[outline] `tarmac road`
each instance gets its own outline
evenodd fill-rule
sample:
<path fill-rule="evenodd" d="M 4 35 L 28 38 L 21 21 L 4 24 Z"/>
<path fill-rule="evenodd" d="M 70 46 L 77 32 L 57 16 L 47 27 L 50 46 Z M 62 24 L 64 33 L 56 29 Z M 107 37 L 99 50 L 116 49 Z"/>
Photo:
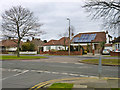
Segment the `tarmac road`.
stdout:
<path fill-rule="evenodd" d="M 73 56 L 73 57 L 60 56 L 54 57 L 52 56 L 47 59 L 28 60 L 16 60 L 6 61 L 2 61 L 2 83 L 3 88 L 29 88 L 33 86 L 38 83 L 54 79 L 66 78 L 73 77 L 83 77 L 94 76 L 98 76 L 98 67 L 97 65 L 93 65 L 80 63 L 77 61 L 81 59 L 84 59 L 89 58 L 87 59 L 96 58 L 98 57 L 90 57 L 92 58 L 86 57 L 82 58 Z M 103 66 L 102 69 L 102 76 L 109 77 L 118 77 L 118 67 L 110 66 Z"/>

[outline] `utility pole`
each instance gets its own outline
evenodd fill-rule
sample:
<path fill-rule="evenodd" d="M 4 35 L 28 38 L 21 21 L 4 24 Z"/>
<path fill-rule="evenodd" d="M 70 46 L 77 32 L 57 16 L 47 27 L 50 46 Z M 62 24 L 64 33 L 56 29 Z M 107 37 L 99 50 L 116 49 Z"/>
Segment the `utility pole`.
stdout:
<path fill-rule="evenodd" d="M 98 71 L 99 80 L 100 78 L 101 80 L 102 68 L 102 58 L 100 54 L 99 60 Z"/>
<path fill-rule="evenodd" d="M 69 20 L 69 50 L 68 51 L 70 57 L 70 19 L 68 17 L 67 20 Z"/>

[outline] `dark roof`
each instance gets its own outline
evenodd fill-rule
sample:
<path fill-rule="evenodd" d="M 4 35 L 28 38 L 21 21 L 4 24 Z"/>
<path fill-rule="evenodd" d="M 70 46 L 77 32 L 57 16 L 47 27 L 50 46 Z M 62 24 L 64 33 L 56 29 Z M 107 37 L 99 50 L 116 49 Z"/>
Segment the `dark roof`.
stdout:
<path fill-rule="evenodd" d="M 90 42 L 106 42 L 106 33 L 104 32 L 89 32 L 87 33 L 80 33 L 76 35 L 72 38 L 72 40 L 76 37 L 81 37 L 82 34 L 96 34 L 96 35 L 95 39 Z M 86 43 L 87 43 L 87 42 L 86 41 Z"/>
<path fill-rule="evenodd" d="M 51 40 L 48 42 L 44 44 L 44 46 L 53 45 L 68 45 L 68 41 L 69 41 L 68 37 L 62 37 L 61 39 L 57 40 Z"/>
<path fill-rule="evenodd" d="M 111 46 L 113 45 L 111 44 L 105 44 L 106 47 Z"/>
<path fill-rule="evenodd" d="M 37 46 L 43 46 L 44 44 L 44 42 L 40 39 L 33 39 L 31 42 L 35 44 Z"/>
<path fill-rule="evenodd" d="M 17 47 L 17 43 L 15 43 L 19 41 L 17 40 L 3 40 L 0 42 L 0 46 L 11 47 Z M 23 42 L 21 40 L 20 45 L 21 46 Z"/>
<path fill-rule="evenodd" d="M 112 41 L 113 43 L 120 42 L 120 36 L 118 37 L 114 40 Z"/>

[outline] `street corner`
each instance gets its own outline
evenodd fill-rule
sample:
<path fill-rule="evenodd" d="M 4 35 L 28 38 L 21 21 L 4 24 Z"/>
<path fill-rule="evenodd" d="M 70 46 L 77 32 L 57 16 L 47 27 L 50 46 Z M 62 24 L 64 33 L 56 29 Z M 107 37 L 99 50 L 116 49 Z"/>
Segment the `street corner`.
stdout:
<path fill-rule="evenodd" d="M 56 79 L 43 82 L 35 85 L 28 90 L 39 90 L 41 88 L 48 88 L 54 83 L 72 83 L 73 84 L 73 88 L 118 88 L 118 84 L 117 80 L 119 80 L 120 78 L 108 77 L 100 77 L 102 78 L 96 77 L 73 77 L 75 78 L 70 78 Z M 114 85 L 111 85 L 112 84 Z"/>
<path fill-rule="evenodd" d="M 102 80 L 103 81 L 107 79 L 108 78 L 103 78 L 99 79 L 99 77 L 94 77 L 90 76 L 92 77 L 78 77 L 70 78 L 56 79 L 47 81 L 40 83 L 37 84 L 30 88 L 29 90 L 38 90 L 40 88 L 47 88 L 53 84 L 54 83 L 60 83 L 58 82 L 63 83 L 73 83 L 74 84 L 73 88 L 87 88 L 87 85 L 82 85 L 82 83 L 93 82 L 98 82 L 100 80 L 101 81 Z M 79 84 L 79 85 L 78 86 L 78 84 Z M 81 85 L 80 86 L 80 84 L 81 84 Z"/>

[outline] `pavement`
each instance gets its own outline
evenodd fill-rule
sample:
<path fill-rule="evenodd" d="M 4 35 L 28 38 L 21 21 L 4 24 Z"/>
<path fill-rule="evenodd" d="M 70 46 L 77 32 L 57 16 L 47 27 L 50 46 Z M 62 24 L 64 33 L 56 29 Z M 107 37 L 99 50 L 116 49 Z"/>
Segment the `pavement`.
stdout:
<path fill-rule="evenodd" d="M 37 90 L 41 88 L 47 88 L 53 84 L 54 83 L 73 83 L 74 84 L 72 90 L 76 89 L 83 90 L 96 90 L 98 88 L 104 88 L 106 90 L 112 90 L 109 88 L 120 88 L 120 85 L 118 85 L 119 83 L 118 82 L 120 78 L 119 79 L 117 78 L 110 78 L 104 77 L 100 78 L 96 77 L 79 77 L 75 78 L 70 78 L 60 79 L 52 80 L 40 83 L 36 85 L 29 89 L 30 90 Z"/>

